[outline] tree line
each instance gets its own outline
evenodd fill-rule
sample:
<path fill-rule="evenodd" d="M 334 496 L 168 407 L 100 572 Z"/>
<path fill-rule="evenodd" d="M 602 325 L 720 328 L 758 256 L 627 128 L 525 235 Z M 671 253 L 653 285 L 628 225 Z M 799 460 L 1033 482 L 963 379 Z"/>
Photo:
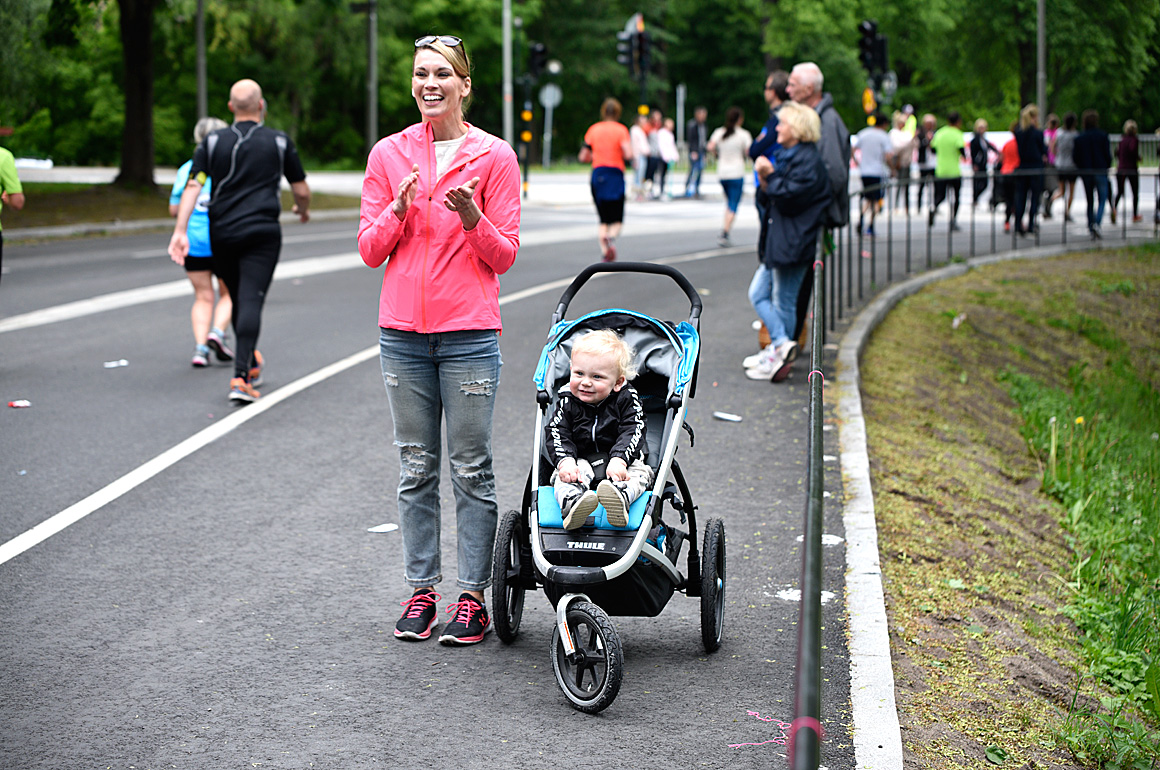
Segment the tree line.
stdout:
<path fill-rule="evenodd" d="M 1036 0 L 523 0 L 512 5 L 522 23 L 514 36 L 516 65 L 526 61 L 528 44 L 539 41 L 563 67 L 548 78 L 562 87 L 563 100 L 554 113 L 554 151 L 558 158 L 573 156 L 606 95 L 619 98 L 629 120 L 640 98 L 640 86 L 616 59 L 616 34 L 634 12 L 642 12 L 653 42 L 647 101 L 673 115 L 677 83 L 687 86 L 689 112 L 695 103 L 709 108 L 711 127 L 722 122 L 728 106 L 741 106 L 752 131 L 765 122 L 762 84 L 767 71 L 810 59 L 820 64 L 839 110 L 853 131 L 865 123 L 860 98 L 867 79 L 857 59 L 858 22 L 869 17 L 889 40 L 890 61 L 900 84 L 891 102 L 941 116 L 951 109 L 1003 129 L 1036 94 Z M 133 150 L 159 165 L 178 165 L 190 156 L 196 111 L 195 0 L 0 0 L 0 124 L 14 130 L 1 142 L 19 156 L 49 157 L 59 164 L 119 166 Z M 292 134 L 309 168 L 361 168 L 365 159 L 366 15 L 353 12 L 347 0 L 205 0 L 209 113 L 229 120 L 226 104 L 230 83 L 247 76 L 262 84 L 269 106 L 267 122 Z M 1134 117 L 1145 132 L 1160 127 L 1160 37 L 1156 33 L 1160 4 L 1154 0 L 1051 0 L 1047 18 L 1047 96 L 1049 113 L 1098 108 L 1109 130 Z M 474 101 L 467 120 L 495 134 L 502 134 L 501 0 L 435 0 L 413 4 L 378 1 L 378 124 L 384 136 L 416 121 L 416 110 L 408 87 L 414 38 L 433 32 L 462 36 L 474 61 Z M 537 145 L 542 128 L 542 109 L 532 92 Z M 524 93 L 516 84 L 516 122 Z"/>

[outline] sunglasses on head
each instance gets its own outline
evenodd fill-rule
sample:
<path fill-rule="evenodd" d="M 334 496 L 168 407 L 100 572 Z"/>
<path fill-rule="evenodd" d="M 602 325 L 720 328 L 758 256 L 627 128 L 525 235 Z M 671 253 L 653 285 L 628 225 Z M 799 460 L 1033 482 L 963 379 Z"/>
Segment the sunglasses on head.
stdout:
<path fill-rule="evenodd" d="M 449 47 L 456 47 L 462 42 L 460 38 L 448 35 L 428 35 L 416 39 L 414 42 L 416 48 L 428 46 L 437 41 Z"/>

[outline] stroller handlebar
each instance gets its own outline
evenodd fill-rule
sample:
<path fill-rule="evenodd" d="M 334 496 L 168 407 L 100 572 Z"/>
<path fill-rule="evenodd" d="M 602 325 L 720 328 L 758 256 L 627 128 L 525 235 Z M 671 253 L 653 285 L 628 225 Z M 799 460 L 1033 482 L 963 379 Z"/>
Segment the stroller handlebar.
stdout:
<path fill-rule="evenodd" d="M 552 318 L 553 325 L 563 319 L 569 305 L 577 291 L 595 275 L 599 273 L 610 273 L 623 272 L 657 274 L 669 277 L 680 287 L 690 301 L 689 321 L 695 328 L 699 327 L 699 318 L 702 308 L 701 298 L 695 288 L 681 272 L 669 266 L 652 263 L 636 262 L 593 263 L 579 273 L 562 295 Z"/>

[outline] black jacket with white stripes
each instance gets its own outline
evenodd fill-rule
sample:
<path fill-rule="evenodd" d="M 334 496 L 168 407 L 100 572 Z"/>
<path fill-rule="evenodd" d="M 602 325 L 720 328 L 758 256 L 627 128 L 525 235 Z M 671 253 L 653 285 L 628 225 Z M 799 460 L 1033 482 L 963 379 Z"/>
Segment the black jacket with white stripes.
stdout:
<path fill-rule="evenodd" d="M 550 462 L 556 468 L 565 457 L 584 459 L 595 453 L 607 453 L 610 457 L 621 457 L 628 466 L 638 459 L 644 459 L 647 453 L 645 416 L 639 395 L 631 385 L 627 383 L 619 391 L 615 391 L 598 404 L 588 404 L 575 397 L 566 386 L 562 388 L 555 411 L 546 428 L 546 448 Z"/>

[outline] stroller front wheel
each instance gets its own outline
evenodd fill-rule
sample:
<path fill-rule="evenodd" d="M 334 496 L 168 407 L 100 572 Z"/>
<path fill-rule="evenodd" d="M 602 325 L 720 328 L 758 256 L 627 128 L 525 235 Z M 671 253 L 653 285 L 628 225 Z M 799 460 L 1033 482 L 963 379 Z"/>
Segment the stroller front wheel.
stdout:
<path fill-rule="evenodd" d="M 586 713 L 598 713 L 611 704 L 618 694 L 623 675 L 623 655 L 621 643 L 615 628 L 606 613 L 595 604 L 578 600 L 569 607 L 566 614 L 568 631 L 571 635 L 575 651 L 571 656 L 567 654 L 557 626 L 554 630 L 551 649 L 554 673 L 561 689 L 575 708 Z"/>

